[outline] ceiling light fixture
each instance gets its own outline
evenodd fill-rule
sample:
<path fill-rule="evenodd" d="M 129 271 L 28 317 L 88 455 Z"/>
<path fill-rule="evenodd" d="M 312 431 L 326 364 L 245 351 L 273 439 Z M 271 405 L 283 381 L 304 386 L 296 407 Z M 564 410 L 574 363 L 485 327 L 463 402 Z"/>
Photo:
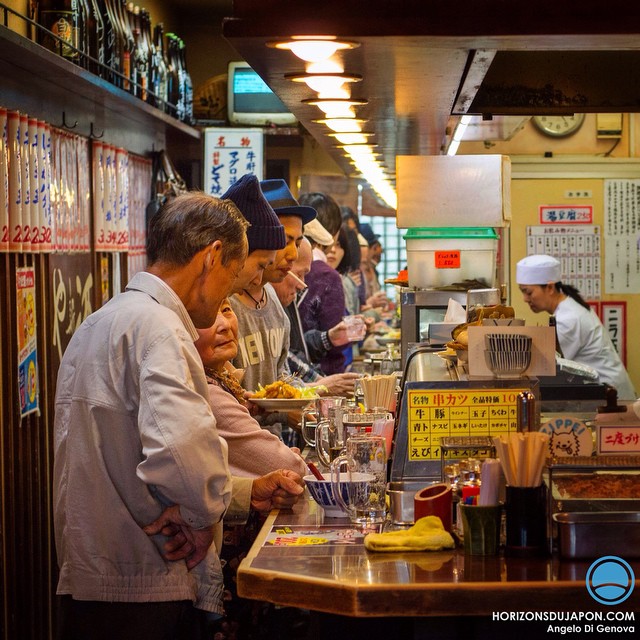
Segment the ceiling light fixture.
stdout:
<path fill-rule="evenodd" d="M 367 104 L 367 100 L 363 99 L 347 98 L 333 99 L 313 98 L 313 99 L 304 99 L 301 103 L 316 106 L 324 112 L 327 118 L 331 118 L 350 117 L 354 114 L 353 107 L 358 106 L 362 106 Z"/>
<path fill-rule="evenodd" d="M 363 144 L 354 144 L 342 145 L 341 147 L 347 155 L 353 157 L 357 156 L 364 157 L 371 157 L 375 156 L 374 148 L 378 148 L 376 144 L 368 143 Z"/>
<path fill-rule="evenodd" d="M 327 135 L 335 138 L 338 142 L 344 145 L 351 145 L 366 144 L 368 137 L 375 134 L 368 132 L 334 132 Z"/>
<path fill-rule="evenodd" d="M 305 65 L 305 71 L 309 74 L 321 74 L 328 73 L 335 74 L 344 73 L 345 69 L 341 62 L 336 60 L 328 60 L 324 61 L 321 61 Z"/>
<path fill-rule="evenodd" d="M 362 76 L 345 73 L 318 73 L 316 74 L 306 73 L 285 74 L 285 79 L 295 82 L 302 82 L 306 83 L 308 87 L 322 96 L 324 94 L 339 92 L 344 84 L 358 82 L 362 80 Z"/>
<path fill-rule="evenodd" d="M 375 145 L 367 143 L 368 144 L 358 144 L 342 145 L 341 147 L 359 174 L 363 179 L 367 181 L 382 200 L 391 208 L 397 209 L 397 194 L 395 188 L 386 171 L 379 160 L 380 155 L 374 152 Z"/>
<path fill-rule="evenodd" d="M 397 194 L 394 187 L 386 176 L 383 170 L 379 165 L 373 166 L 363 163 L 356 159 L 354 163 L 356 168 L 365 180 L 371 185 L 374 190 L 382 199 L 385 203 L 393 209 L 397 209 Z"/>
<path fill-rule="evenodd" d="M 362 125 L 368 120 L 355 118 L 355 113 L 352 117 L 332 118 L 328 118 L 316 120 L 313 120 L 314 123 L 323 124 L 333 131 L 347 133 L 360 132 L 362 129 Z"/>
<path fill-rule="evenodd" d="M 334 36 L 292 36 L 290 40 L 282 41 L 267 42 L 265 46 L 282 50 L 289 50 L 299 58 L 308 62 L 316 62 L 328 59 L 332 56 L 339 50 L 344 50 L 353 49 L 361 45 L 358 42 L 339 40 Z"/>

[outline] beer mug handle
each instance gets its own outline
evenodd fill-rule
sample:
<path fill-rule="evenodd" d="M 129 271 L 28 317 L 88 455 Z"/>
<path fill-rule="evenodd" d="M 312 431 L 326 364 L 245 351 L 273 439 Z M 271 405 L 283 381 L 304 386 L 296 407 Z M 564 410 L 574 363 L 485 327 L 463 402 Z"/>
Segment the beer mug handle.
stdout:
<path fill-rule="evenodd" d="M 324 448 L 323 443 L 327 442 L 327 446 L 330 446 L 329 439 L 329 432 L 330 424 L 329 420 L 322 420 L 317 423 L 315 434 L 315 447 L 318 458 L 324 467 L 329 468 L 331 464 L 331 461 L 329 451 Z"/>
<path fill-rule="evenodd" d="M 301 419 L 301 432 L 303 439 L 307 446 L 314 448 L 316 445 L 315 434 L 317 423 L 317 415 L 313 404 L 309 404 L 303 409 Z M 313 439 L 309 436 L 309 432 L 313 433 L 314 437 Z M 308 420 L 313 416 L 313 421 Z"/>
<path fill-rule="evenodd" d="M 349 460 L 348 455 L 341 455 L 332 462 L 330 467 L 331 473 L 331 490 L 336 504 L 347 514 L 352 517 L 354 512 L 353 508 L 345 502 L 342 493 L 340 486 L 340 469 L 343 464 L 348 466 Z"/>

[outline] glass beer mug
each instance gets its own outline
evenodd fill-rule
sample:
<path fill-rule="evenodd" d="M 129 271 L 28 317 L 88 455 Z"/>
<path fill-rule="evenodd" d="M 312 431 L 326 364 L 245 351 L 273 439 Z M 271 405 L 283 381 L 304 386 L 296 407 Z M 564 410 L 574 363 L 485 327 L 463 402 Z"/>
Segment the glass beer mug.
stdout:
<path fill-rule="evenodd" d="M 368 434 L 364 435 L 358 434 L 349 437 L 345 444 L 345 453 L 336 458 L 331 464 L 331 479 L 334 498 L 340 507 L 350 518 L 352 523 L 366 526 L 384 523 L 386 516 L 387 457 L 385 439 L 381 436 Z"/>
<path fill-rule="evenodd" d="M 342 406 L 345 399 L 340 396 L 326 396 L 318 398 L 307 406 L 302 412 L 301 423 L 301 434 L 306 444 L 313 449 L 316 445 L 316 429 L 321 422 L 329 420 L 329 408 Z"/>
<path fill-rule="evenodd" d="M 347 411 L 347 407 L 335 406 L 328 409 L 329 416 L 327 420 L 321 420 L 317 425 L 315 433 L 315 449 L 319 460 L 324 466 L 328 468 L 333 460 L 343 452 L 344 448 L 344 440 L 345 436 L 342 416 Z"/>

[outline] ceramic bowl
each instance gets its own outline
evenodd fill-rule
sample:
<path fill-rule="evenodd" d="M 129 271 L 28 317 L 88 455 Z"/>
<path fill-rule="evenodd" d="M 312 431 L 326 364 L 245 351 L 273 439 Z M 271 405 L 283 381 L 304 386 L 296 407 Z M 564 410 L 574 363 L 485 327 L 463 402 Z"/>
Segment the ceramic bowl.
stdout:
<path fill-rule="evenodd" d="M 329 471 L 326 471 L 326 480 L 319 480 L 312 475 L 304 476 L 304 480 L 310 494 L 314 500 L 324 511 L 326 517 L 341 518 L 349 518 L 348 514 L 344 512 L 335 500 L 333 495 Z M 371 481 L 373 477 L 369 474 L 355 472 L 351 474 L 352 479 L 351 483 L 360 484 Z M 345 474 L 341 474 L 341 480 L 340 485 L 342 498 L 348 505 L 349 499 L 349 482 L 345 479 Z"/>

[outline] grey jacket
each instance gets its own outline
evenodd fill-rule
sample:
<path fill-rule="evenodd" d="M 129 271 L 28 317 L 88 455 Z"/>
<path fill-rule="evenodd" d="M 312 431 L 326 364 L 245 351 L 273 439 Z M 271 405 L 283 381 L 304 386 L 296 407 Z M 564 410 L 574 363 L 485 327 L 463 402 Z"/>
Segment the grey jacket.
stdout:
<path fill-rule="evenodd" d="M 193 343 L 198 334 L 180 300 L 164 282 L 149 273 L 138 273 L 123 292 L 85 320 L 73 336 L 62 359 L 58 377 L 55 410 L 54 473 L 54 524 L 60 575 L 57 592 L 85 600 L 132 602 L 190 600 L 210 611 L 221 611 L 222 576 L 215 546 L 211 546 L 208 557 L 189 573 L 183 561 L 166 563 L 159 552 L 165 540 L 163 536 L 148 537 L 141 528 L 156 519 L 167 505 L 179 503 L 182 517 L 196 529 L 220 523 L 231 501 L 232 484 L 223 441 L 219 438 L 208 401 L 208 389 L 201 362 Z M 251 482 L 237 485 L 240 511 L 248 511 Z"/>

